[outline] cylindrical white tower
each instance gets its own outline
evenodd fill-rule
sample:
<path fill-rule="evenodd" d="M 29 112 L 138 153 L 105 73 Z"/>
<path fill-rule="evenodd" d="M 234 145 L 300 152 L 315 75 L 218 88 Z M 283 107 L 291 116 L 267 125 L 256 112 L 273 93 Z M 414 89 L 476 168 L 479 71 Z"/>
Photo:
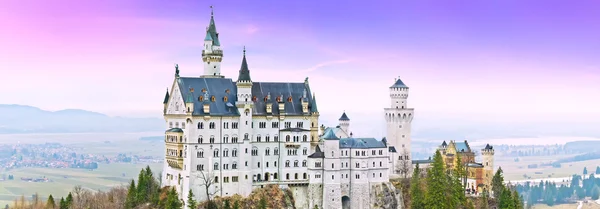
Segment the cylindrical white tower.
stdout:
<path fill-rule="evenodd" d="M 409 91 L 409 87 L 404 84 L 401 79 L 397 78 L 394 83 L 390 88 L 390 93 L 391 105 L 389 108 L 385 108 L 385 116 L 387 127 L 387 134 L 386 138 L 388 142 L 388 146 L 394 146 L 397 153 L 390 153 L 392 161 L 392 167 L 390 170 L 392 174 L 399 174 L 409 176 L 412 174 L 411 140 L 411 124 L 414 114 L 414 109 L 407 106 L 407 100 Z M 400 166 L 406 166 L 409 168 L 400 168 Z M 399 173 L 400 171 L 406 172 L 408 173 Z"/>

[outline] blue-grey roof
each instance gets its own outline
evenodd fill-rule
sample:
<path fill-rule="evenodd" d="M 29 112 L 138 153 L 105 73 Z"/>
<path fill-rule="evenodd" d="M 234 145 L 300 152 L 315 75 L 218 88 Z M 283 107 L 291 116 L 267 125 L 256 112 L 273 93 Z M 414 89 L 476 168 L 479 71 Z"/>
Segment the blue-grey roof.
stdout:
<path fill-rule="evenodd" d="M 241 67 L 239 72 L 238 81 L 251 81 L 250 73 L 249 70 L 248 65 L 246 60 L 245 51 L 246 51 L 244 47 L 243 57 Z"/>
<path fill-rule="evenodd" d="M 164 99 L 163 104 L 167 104 L 169 99 L 169 95 L 168 88 Z"/>
<path fill-rule="evenodd" d="M 389 88 L 407 88 L 409 87 L 405 85 L 399 77 L 394 84 L 395 85 L 393 85 Z"/>
<path fill-rule="evenodd" d="M 165 132 L 182 132 L 184 131 L 180 128 L 172 128 L 170 129 L 169 129 Z"/>
<path fill-rule="evenodd" d="M 493 148 L 494 147 L 488 144 L 487 143 L 484 149 L 485 150 L 492 150 Z"/>
<path fill-rule="evenodd" d="M 277 97 L 282 97 L 281 100 L 284 104 L 284 115 L 303 115 L 301 99 L 304 95 L 304 91 L 307 90 L 307 95 L 311 94 L 309 85 L 305 83 L 286 83 L 264 82 L 253 82 L 252 91 L 252 96 L 257 98 L 254 104 L 253 115 L 266 115 L 266 104 L 273 104 L 272 113 L 274 115 L 280 115 L 278 104 L 276 100 Z M 311 108 L 312 98 L 307 98 L 309 106 L 309 111 Z M 291 103 L 287 100 L 290 96 L 292 97 Z M 267 98 L 270 93 L 270 100 Z M 264 101 L 266 97 L 268 101 Z"/>
<path fill-rule="evenodd" d="M 234 116 L 239 115 L 238 109 L 236 108 L 235 103 L 237 100 L 237 87 L 235 82 L 228 78 L 181 77 L 180 77 L 176 79 L 185 102 L 191 97 L 194 104 L 194 108 L 193 115 L 206 115 L 203 111 L 203 107 L 204 101 L 199 101 L 199 97 L 204 95 L 201 90 L 205 89 L 210 97 L 215 96 L 215 102 L 208 100 L 210 107 L 210 115 L 217 115 Z M 260 82 L 254 82 L 252 86 L 252 96 L 256 98 L 252 112 L 255 115 L 266 115 L 266 104 L 273 104 L 272 115 L 280 115 L 278 103 L 275 98 L 283 95 L 281 100 L 284 104 L 285 115 L 304 115 L 300 99 L 304 96 L 305 89 L 310 94 L 310 89 L 308 85 L 304 83 L 282 83 Z M 312 98 L 307 98 L 309 105 L 309 109 L 311 108 Z M 271 98 L 265 101 L 265 99 L 270 92 Z M 291 102 L 287 101 L 290 95 L 292 98 Z M 224 101 L 224 97 L 228 98 L 227 102 Z M 190 92 L 191 88 L 196 91 Z"/>
<path fill-rule="evenodd" d="M 213 41 L 213 40 L 209 31 L 207 31 L 204 41 Z"/>
<path fill-rule="evenodd" d="M 217 32 L 215 23 L 213 15 L 211 15 L 211 17 L 209 25 L 207 32 L 207 36 L 210 35 L 210 37 L 213 42 L 212 44 L 216 46 L 220 46 L 220 43 L 218 38 L 218 34 Z M 205 39 L 206 41 L 206 38 Z"/>
<path fill-rule="evenodd" d="M 316 99 L 316 97 L 314 93 L 313 94 L 311 106 L 311 112 L 316 113 L 314 112 L 318 112 L 317 104 Z"/>
<path fill-rule="evenodd" d="M 350 120 L 346 113 L 344 112 L 340 118 L 339 120 L 344 121 L 349 121 Z"/>
<path fill-rule="evenodd" d="M 394 146 L 389 146 L 388 149 L 389 152 L 392 153 L 397 153 L 397 151 Z"/>
<path fill-rule="evenodd" d="M 468 162 L 467 167 L 480 168 L 484 167 L 483 164 L 479 163 L 469 163 Z"/>
<path fill-rule="evenodd" d="M 469 151 L 469 147 L 467 143 L 468 142 L 455 142 L 455 147 L 457 152 L 461 152 L 462 151 L 467 152 Z"/>
<path fill-rule="evenodd" d="M 210 115 L 225 115 L 234 116 L 239 115 L 238 110 L 234 105 L 237 99 L 237 88 L 232 80 L 227 78 L 212 78 L 190 77 L 181 77 L 176 79 L 185 101 L 189 99 L 194 102 L 194 106 L 193 115 L 205 115 L 203 108 L 204 101 L 199 101 L 199 97 L 207 95 L 210 97 L 215 96 L 215 100 L 213 103 L 208 97 L 206 102 L 210 104 Z M 224 97 L 227 97 L 228 101 L 224 102 Z M 191 88 L 193 88 L 195 92 L 190 92 Z M 203 89 L 207 91 L 206 93 L 201 92 Z M 233 104 L 228 107 L 227 103 Z M 229 89 L 229 93 L 225 92 Z"/>
<path fill-rule="evenodd" d="M 339 140 L 340 138 L 336 136 L 333 130 L 334 129 L 328 128 L 324 131 L 323 137 L 322 135 L 321 137 L 322 139 L 327 140 Z"/>
<path fill-rule="evenodd" d="M 318 145 L 317 144 L 315 152 L 312 154 L 307 157 L 309 158 L 323 158 L 325 157 L 324 152 L 323 153 Z"/>
<path fill-rule="evenodd" d="M 421 164 L 429 164 L 433 162 L 434 161 L 430 159 L 427 159 L 423 160 L 412 160 L 412 164 L 418 164 L 416 163 Z"/>
<path fill-rule="evenodd" d="M 381 141 L 377 140 L 374 138 L 343 138 L 339 140 L 339 148 L 342 149 L 346 148 L 359 149 L 381 148 L 386 148 L 386 145 Z"/>

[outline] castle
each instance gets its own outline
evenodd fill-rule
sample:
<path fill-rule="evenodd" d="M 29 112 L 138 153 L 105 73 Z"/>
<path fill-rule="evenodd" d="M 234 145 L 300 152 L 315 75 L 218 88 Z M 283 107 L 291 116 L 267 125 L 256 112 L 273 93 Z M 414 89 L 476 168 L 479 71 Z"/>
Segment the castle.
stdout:
<path fill-rule="evenodd" d="M 448 170 L 456 169 L 459 163 L 462 164 L 465 169 L 466 177 L 463 182 L 467 193 L 476 194 L 483 192 L 484 190 L 491 191 L 491 185 L 494 172 L 493 168 L 494 164 L 494 148 L 488 144 L 481 150 L 482 162 L 479 163 L 475 161 L 475 153 L 466 140 L 463 142 L 450 141 L 450 143 L 443 142 L 437 149 L 440 153 L 446 169 Z M 432 160 L 417 160 L 413 161 L 413 164 L 419 163 L 419 168 L 426 172 L 430 167 Z M 457 162 L 460 156 L 461 162 Z"/>
<path fill-rule="evenodd" d="M 173 186 L 184 201 L 191 189 L 197 200 L 202 201 L 216 196 L 249 195 L 253 189 L 274 184 L 306 195 L 306 201 L 295 200 L 303 208 L 311 208 L 316 205 L 320 208 L 351 208 L 369 208 L 370 186 L 389 181 L 390 175 L 411 173 L 412 167 L 404 170 L 395 169 L 401 162 L 410 161 L 410 131 L 414 110 L 407 105 L 408 87 L 398 78 L 390 88 L 391 106 L 385 109 L 385 118 L 387 122 L 387 137 L 381 140 L 373 138 L 354 138 L 349 130 L 350 120 L 344 111 L 338 126 L 327 128 L 319 125 L 319 114 L 316 98 L 307 78 L 302 82 L 258 82 L 251 79 L 250 70 L 244 49 L 237 81 L 222 75 L 220 69 L 223 53 L 212 12 L 206 32 L 202 54 L 204 73 L 198 77 L 182 77 L 176 64 L 173 84 L 165 95 L 163 112 L 167 128 L 165 135 L 166 152 L 162 178 L 162 186 Z"/>

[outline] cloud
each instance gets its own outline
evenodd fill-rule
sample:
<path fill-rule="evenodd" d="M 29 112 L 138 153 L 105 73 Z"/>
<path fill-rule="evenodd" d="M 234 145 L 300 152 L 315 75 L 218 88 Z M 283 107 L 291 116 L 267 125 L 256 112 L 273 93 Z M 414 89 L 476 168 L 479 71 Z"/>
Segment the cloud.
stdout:
<path fill-rule="evenodd" d="M 253 25 L 248 25 L 246 28 L 246 33 L 250 35 L 251 35 L 259 31 L 259 28 Z"/>

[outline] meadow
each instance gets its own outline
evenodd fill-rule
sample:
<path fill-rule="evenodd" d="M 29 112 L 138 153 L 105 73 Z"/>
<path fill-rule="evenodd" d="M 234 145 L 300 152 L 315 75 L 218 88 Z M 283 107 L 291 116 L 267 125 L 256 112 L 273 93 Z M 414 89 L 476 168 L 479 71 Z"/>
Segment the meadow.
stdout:
<path fill-rule="evenodd" d="M 137 179 L 140 170 L 149 165 L 157 177 L 162 170 L 162 163 L 114 163 L 108 164 L 100 163 L 98 169 L 94 170 L 65 168 L 61 169 L 28 167 L 15 169 L 7 171 L 0 170 L 0 174 L 13 175 L 15 180 L 0 181 L 0 206 L 11 205 L 14 200 L 22 195 L 30 199 L 33 194 L 38 193 L 40 198 L 44 200 L 51 194 L 58 199 L 68 194 L 75 186 L 79 185 L 86 189 L 97 190 L 105 190 L 113 186 L 127 185 L 133 178 Z M 20 143 L 37 144 L 56 142 L 75 148 L 77 153 L 113 156 L 123 153 L 130 155 L 141 155 L 162 158 L 164 154 L 164 143 L 160 141 L 142 141 L 138 138 L 145 136 L 160 136 L 161 133 L 101 133 L 97 134 L 24 134 L 0 135 L 0 142 L 7 144 L 16 144 Z M 49 178 L 51 182 L 26 182 L 19 179 L 23 178 Z"/>
<path fill-rule="evenodd" d="M 523 175 L 526 175 L 532 179 L 556 178 L 565 177 L 569 177 L 575 174 L 582 175 L 585 166 L 588 170 L 588 174 L 594 173 L 597 166 L 600 166 L 600 160 L 591 160 L 575 162 L 563 163 L 560 168 L 556 168 L 548 166 L 535 168 L 528 168 L 527 166 L 531 164 L 549 163 L 556 160 L 574 156 L 575 155 L 557 155 L 553 156 L 544 156 L 522 157 L 519 158 L 519 162 L 515 162 L 513 158 L 507 158 L 499 157 L 495 159 L 495 167 L 501 167 L 504 173 L 504 177 L 506 181 L 523 180 L 527 178 Z M 541 174 L 536 174 L 536 172 L 541 172 Z"/>

